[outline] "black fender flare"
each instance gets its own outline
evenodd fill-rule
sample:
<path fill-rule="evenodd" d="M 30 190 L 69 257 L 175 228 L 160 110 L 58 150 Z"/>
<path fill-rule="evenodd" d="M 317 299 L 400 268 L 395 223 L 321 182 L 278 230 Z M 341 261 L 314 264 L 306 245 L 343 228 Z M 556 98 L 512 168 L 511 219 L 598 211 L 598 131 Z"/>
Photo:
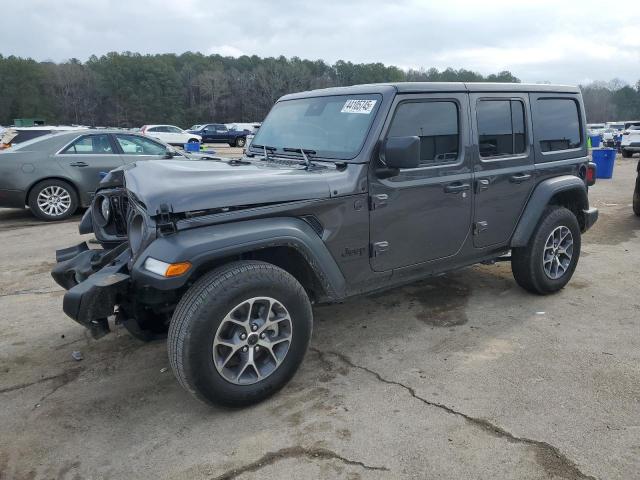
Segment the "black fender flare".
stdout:
<path fill-rule="evenodd" d="M 510 242 L 510 247 L 522 247 L 526 246 L 543 212 L 555 195 L 562 192 L 571 192 L 575 194 L 577 203 L 580 210 L 585 211 L 589 209 L 589 205 L 586 186 L 583 180 L 576 176 L 570 175 L 565 175 L 548 179 L 541 182 L 534 190 L 530 197 Z"/>
<path fill-rule="evenodd" d="M 164 290 L 170 290 L 182 287 L 188 280 L 190 275 L 200 267 L 218 259 L 256 251 L 261 249 L 284 246 L 296 249 L 305 259 L 322 284 L 327 297 L 336 299 L 344 297 L 346 285 L 345 279 L 335 260 L 320 237 L 312 227 L 301 219 L 292 217 L 275 217 L 214 225 L 186 230 L 159 238 L 152 242 L 136 260 L 132 268 L 132 279 L 137 284 Z M 148 256 L 169 263 L 175 263 L 188 261 L 193 264 L 188 274 L 179 277 L 165 278 L 145 270 L 143 266 Z"/>

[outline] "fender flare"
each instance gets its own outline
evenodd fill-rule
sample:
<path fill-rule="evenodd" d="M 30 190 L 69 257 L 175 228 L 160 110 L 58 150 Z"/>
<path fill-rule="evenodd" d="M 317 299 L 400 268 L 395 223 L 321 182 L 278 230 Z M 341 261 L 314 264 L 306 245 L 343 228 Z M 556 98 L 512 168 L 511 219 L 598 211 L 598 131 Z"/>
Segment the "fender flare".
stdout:
<path fill-rule="evenodd" d="M 536 187 L 529 199 L 510 242 L 510 247 L 522 247 L 526 246 L 541 216 L 553 197 L 559 193 L 566 192 L 570 192 L 575 193 L 580 211 L 589 209 L 589 205 L 586 186 L 583 180 L 576 176 L 569 175 L 565 175 L 545 180 Z"/>
<path fill-rule="evenodd" d="M 150 244 L 135 261 L 132 267 L 132 279 L 137 283 L 150 286 L 162 290 L 169 290 L 182 287 L 189 280 L 189 275 L 167 279 L 142 268 L 148 256 L 168 263 L 174 263 L 188 261 L 192 263 L 191 274 L 200 267 L 218 259 L 255 251 L 266 248 L 283 246 L 296 249 L 305 259 L 322 284 L 328 298 L 341 298 L 345 296 L 346 281 L 335 260 L 320 237 L 311 226 L 299 218 L 285 217 L 268 218 L 221 224 L 184 230 L 178 233 L 159 238 Z"/>

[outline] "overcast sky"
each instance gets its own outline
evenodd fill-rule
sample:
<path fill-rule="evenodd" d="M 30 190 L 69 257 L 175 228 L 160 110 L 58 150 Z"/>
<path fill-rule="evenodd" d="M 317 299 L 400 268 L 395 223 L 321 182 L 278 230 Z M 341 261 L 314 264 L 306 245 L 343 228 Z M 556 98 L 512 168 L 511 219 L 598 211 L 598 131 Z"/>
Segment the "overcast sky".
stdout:
<path fill-rule="evenodd" d="M 0 34 L 0 54 L 59 61 L 74 57 L 84 61 L 92 54 L 100 55 L 112 51 L 130 51 L 146 53 L 197 51 L 207 54 L 277 56 L 323 59 L 331 63 L 339 59 L 361 62 L 381 62 L 405 68 L 453 67 L 470 69 L 485 74 L 507 69 L 526 82 L 546 81 L 574 84 L 617 77 L 633 84 L 640 78 L 640 10 L 634 2 L 620 2 L 487 0 L 479 1 L 445 0 L 441 1 L 325 0 L 308 1 L 280 0 L 262 1 L 164 0 L 19 0 L 4 9 Z"/>

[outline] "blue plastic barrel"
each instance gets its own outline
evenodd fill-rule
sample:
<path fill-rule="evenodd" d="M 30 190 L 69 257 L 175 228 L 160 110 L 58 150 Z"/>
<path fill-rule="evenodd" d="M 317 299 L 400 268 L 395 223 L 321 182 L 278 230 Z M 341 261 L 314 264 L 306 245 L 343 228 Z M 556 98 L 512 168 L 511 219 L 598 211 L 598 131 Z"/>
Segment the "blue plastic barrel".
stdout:
<path fill-rule="evenodd" d="M 599 147 L 601 142 L 601 138 L 600 135 L 590 135 L 591 143 L 592 148 L 597 148 Z"/>
<path fill-rule="evenodd" d="M 184 144 L 184 150 L 187 152 L 199 152 L 200 148 L 200 143 L 198 142 L 190 142 Z"/>
<path fill-rule="evenodd" d="M 612 148 L 600 148 L 592 150 L 592 158 L 597 167 L 596 172 L 596 178 L 601 179 L 612 179 L 616 155 L 616 150 Z"/>

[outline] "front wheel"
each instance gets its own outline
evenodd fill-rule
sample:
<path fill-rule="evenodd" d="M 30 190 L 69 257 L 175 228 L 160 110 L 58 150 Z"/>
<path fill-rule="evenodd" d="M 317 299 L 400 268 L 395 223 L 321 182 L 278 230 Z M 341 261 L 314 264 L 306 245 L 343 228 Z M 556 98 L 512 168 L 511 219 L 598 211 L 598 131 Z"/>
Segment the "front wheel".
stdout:
<path fill-rule="evenodd" d="M 235 141 L 235 146 L 238 147 L 244 147 L 246 140 L 244 137 L 238 137 Z"/>
<path fill-rule="evenodd" d="M 522 287 L 530 292 L 543 295 L 556 292 L 563 288 L 570 280 L 575 270 L 580 255 L 581 239 L 581 233 L 577 219 L 573 213 L 566 208 L 557 206 L 549 206 L 545 210 L 526 247 L 512 249 L 512 269 L 515 280 Z"/>
<path fill-rule="evenodd" d="M 633 156 L 633 152 L 629 151 L 625 149 L 621 149 L 621 153 L 624 159 L 625 158 L 630 158 Z"/>
<path fill-rule="evenodd" d="M 309 298 L 300 283 L 289 273 L 269 263 L 254 261 L 240 261 L 223 266 L 203 276 L 186 293 L 177 306 L 169 328 L 168 349 L 170 364 L 181 385 L 198 398 L 208 403 L 237 407 L 259 402 L 278 391 L 292 378 L 304 358 L 312 333 L 312 312 Z"/>

